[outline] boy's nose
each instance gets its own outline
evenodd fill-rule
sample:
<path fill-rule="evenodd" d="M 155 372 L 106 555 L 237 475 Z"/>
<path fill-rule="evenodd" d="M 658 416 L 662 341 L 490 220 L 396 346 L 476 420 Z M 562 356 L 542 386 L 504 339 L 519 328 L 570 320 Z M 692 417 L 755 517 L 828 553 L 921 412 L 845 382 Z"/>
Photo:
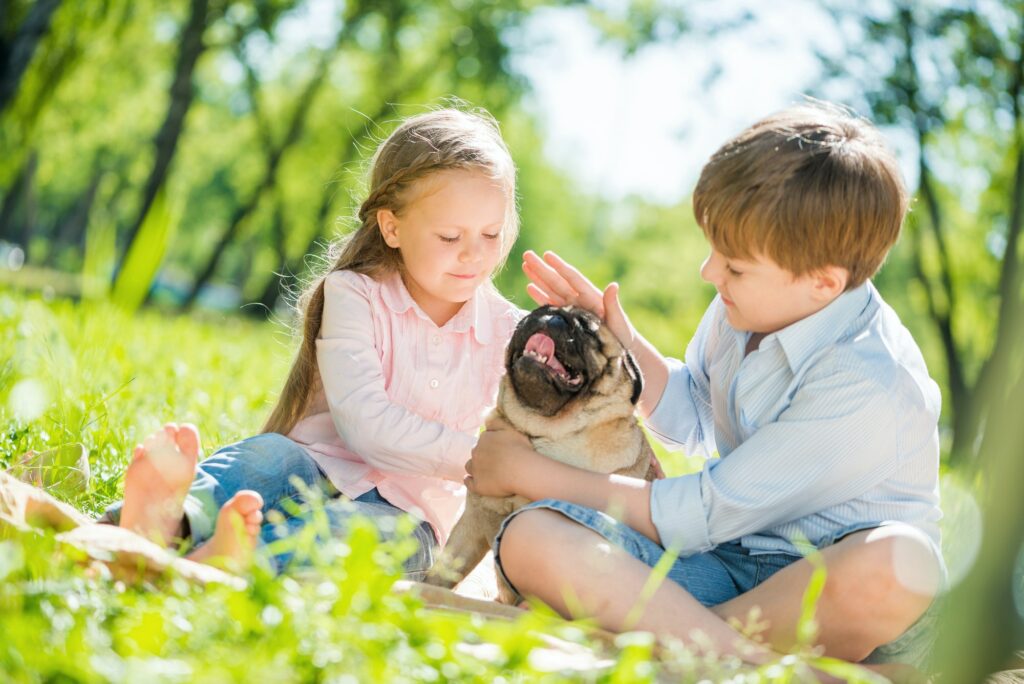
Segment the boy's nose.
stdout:
<path fill-rule="evenodd" d="M 712 252 L 704 261 L 700 269 L 700 275 L 702 279 L 709 283 L 716 284 L 720 277 L 722 270 L 720 266 L 715 264 L 715 258 Z"/>

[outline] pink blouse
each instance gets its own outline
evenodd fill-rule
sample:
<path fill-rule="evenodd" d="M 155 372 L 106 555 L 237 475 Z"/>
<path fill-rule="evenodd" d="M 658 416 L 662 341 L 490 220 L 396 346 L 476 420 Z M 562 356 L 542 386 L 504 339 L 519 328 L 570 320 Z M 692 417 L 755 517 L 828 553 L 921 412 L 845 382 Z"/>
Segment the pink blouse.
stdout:
<path fill-rule="evenodd" d="M 504 350 L 522 313 L 491 287 L 481 287 L 450 321 L 439 328 L 412 299 L 397 272 L 380 281 L 349 271 L 335 271 L 325 279 L 323 316 L 316 351 L 323 388 L 313 399 L 310 409 L 287 436 L 305 447 L 341 493 L 353 499 L 375 487 L 390 503 L 429 522 L 443 545 L 463 508 L 465 468 L 485 415 L 495 403 L 499 380 L 504 371 Z"/>

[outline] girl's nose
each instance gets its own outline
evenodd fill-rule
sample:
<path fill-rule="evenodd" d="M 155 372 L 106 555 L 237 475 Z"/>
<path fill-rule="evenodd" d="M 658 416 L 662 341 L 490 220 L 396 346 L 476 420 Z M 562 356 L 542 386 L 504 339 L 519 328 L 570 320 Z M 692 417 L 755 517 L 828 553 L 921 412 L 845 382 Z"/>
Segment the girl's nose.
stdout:
<path fill-rule="evenodd" d="M 478 238 L 471 238 L 467 237 L 463 243 L 463 248 L 460 252 L 460 261 L 468 263 L 479 259 L 483 249 L 482 240 Z"/>

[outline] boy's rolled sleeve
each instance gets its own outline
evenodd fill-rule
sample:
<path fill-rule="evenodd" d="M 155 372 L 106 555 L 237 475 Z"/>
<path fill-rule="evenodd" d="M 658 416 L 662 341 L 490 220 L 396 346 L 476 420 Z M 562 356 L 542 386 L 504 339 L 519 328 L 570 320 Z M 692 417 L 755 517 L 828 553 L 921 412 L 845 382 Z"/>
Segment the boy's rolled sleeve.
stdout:
<path fill-rule="evenodd" d="M 873 378 L 854 373 L 826 373 L 809 380 L 778 419 L 764 426 L 726 457 L 706 462 L 702 472 L 655 482 L 652 487 L 651 515 L 664 547 L 676 549 L 683 556 L 705 551 L 718 544 L 782 524 L 855 498 L 892 474 L 901 460 L 900 442 L 907 438 L 905 426 L 913 415 L 907 406 L 898 409 L 898 392 Z"/>
<path fill-rule="evenodd" d="M 646 426 L 666 447 L 685 448 L 688 442 L 692 440 L 693 427 L 700 427 L 695 405 L 690 395 L 691 389 L 691 373 L 682 361 L 668 357 L 669 376 L 663 394 L 655 409 L 644 422 Z"/>
<path fill-rule="evenodd" d="M 645 425 L 657 439 L 671 449 L 681 449 L 690 454 L 710 455 L 714 447 L 714 417 L 711 401 L 711 385 L 707 370 L 707 353 L 717 342 L 720 332 L 721 307 L 717 297 L 705 314 L 686 350 L 685 362 L 674 358 L 666 358 L 669 372 L 666 386 L 658 403 L 645 421 Z"/>
<path fill-rule="evenodd" d="M 700 474 L 696 473 L 680 477 L 657 480 L 652 483 L 651 502 L 651 515 L 653 523 L 658 532 L 662 547 L 676 551 L 681 556 L 686 556 L 707 551 L 714 547 L 710 540 L 707 517 L 702 501 L 701 491 Z"/>

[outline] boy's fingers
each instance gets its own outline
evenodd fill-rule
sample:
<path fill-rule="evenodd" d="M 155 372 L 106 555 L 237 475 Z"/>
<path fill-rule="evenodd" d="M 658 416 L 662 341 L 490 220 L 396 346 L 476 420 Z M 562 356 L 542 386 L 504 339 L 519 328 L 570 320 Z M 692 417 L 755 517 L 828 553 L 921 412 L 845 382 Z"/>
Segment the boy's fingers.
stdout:
<path fill-rule="evenodd" d="M 549 266 L 563 278 L 564 278 L 571 287 L 581 294 L 594 293 L 601 291 L 578 270 L 553 252 L 549 251 L 544 254 L 544 263 Z"/>
<path fill-rule="evenodd" d="M 618 296 L 619 291 L 619 287 L 618 283 L 611 283 L 605 290 L 603 294 L 603 302 L 606 314 L 606 322 L 612 326 L 620 324 L 627 325 L 627 318 Z"/>
<path fill-rule="evenodd" d="M 578 294 L 567 280 L 549 265 L 541 261 L 525 261 L 524 270 L 531 280 L 549 294 L 554 304 L 561 305 L 576 303 L 579 298 Z"/>
<path fill-rule="evenodd" d="M 549 305 L 554 305 L 554 302 L 549 295 L 533 283 L 527 283 L 527 294 L 540 306 Z"/>
<path fill-rule="evenodd" d="M 603 291 L 603 303 L 606 314 L 604 319 L 609 328 L 624 346 L 631 348 L 635 340 L 635 334 L 619 299 L 619 283 L 612 283 Z"/>

